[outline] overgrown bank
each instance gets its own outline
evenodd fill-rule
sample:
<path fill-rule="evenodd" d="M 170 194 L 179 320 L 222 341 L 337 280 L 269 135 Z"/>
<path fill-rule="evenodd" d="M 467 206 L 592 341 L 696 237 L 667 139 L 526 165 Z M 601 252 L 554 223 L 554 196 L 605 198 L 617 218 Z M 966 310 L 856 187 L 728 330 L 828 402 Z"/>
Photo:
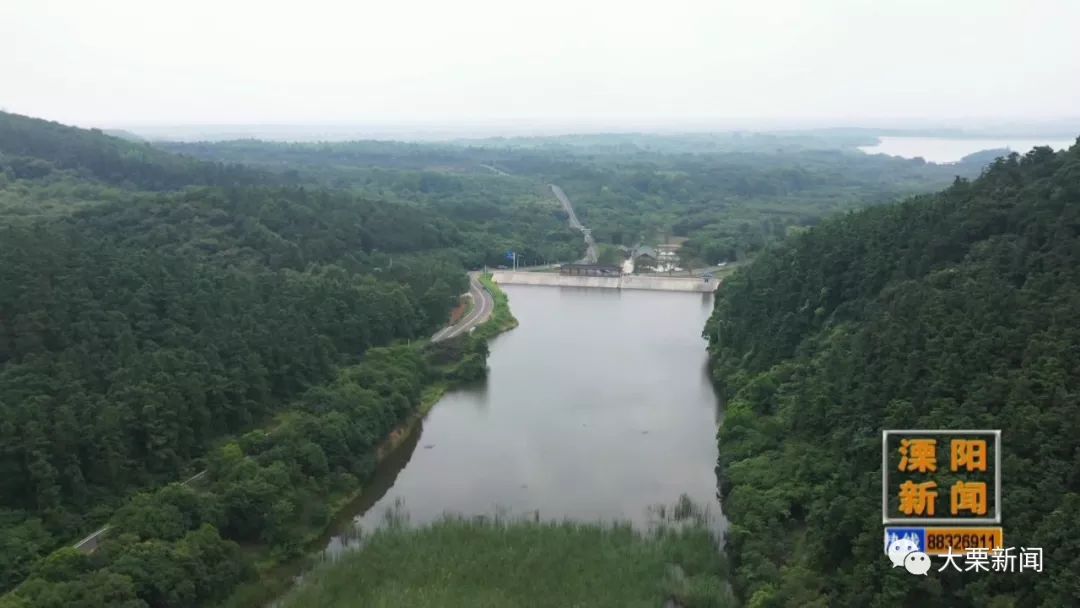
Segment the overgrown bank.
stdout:
<path fill-rule="evenodd" d="M 460 384 L 482 380 L 487 374 L 488 341 L 495 336 L 518 325 L 510 310 L 508 297 L 488 277 L 482 276 L 479 280 L 492 295 L 495 302 L 491 317 L 469 333 L 447 340 L 422 346 L 425 361 L 434 373 L 425 385 L 418 405 L 387 433 L 373 451 L 374 462 L 364 477 L 370 477 L 378 463 L 406 440 L 419 422 L 441 398 L 445 392 Z M 225 608 L 254 608 L 286 593 L 292 585 L 293 568 L 281 568 L 283 561 L 289 558 L 304 560 L 303 554 L 272 554 L 258 566 L 255 578 L 243 583 L 221 604 Z M 327 518 L 317 526 L 309 526 L 301 545 L 304 551 L 315 553 L 322 549 L 319 543 L 336 513 L 355 500 L 363 493 L 363 484 L 357 483 L 325 496 L 328 507 Z"/>
<path fill-rule="evenodd" d="M 575 606 L 623 608 L 658 608 L 671 599 L 686 608 L 720 608 L 734 605 L 722 574 L 725 568 L 714 537 L 701 522 L 665 526 L 647 535 L 625 524 L 543 523 L 520 521 L 467 520 L 452 518 L 414 529 L 400 523 L 376 530 L 360 549 L 315 570 L 298 589 L 283 599 L 282 608 L 317 606 L 324 608 L 380 607 L 387 608 L 560 608 Z"/>
<path fill-rule="evenodd" d="M 510 310 L 508 297 L 502 289 L 492 279 L 491 274 L 484 274 L 478 278 L 486 290 L 491 293 L 494 301 L 494 309 L 489 321 L 478 327 L 473 335 L 487 340 L 500 333 L 517 327 L 518 322 Z"/>

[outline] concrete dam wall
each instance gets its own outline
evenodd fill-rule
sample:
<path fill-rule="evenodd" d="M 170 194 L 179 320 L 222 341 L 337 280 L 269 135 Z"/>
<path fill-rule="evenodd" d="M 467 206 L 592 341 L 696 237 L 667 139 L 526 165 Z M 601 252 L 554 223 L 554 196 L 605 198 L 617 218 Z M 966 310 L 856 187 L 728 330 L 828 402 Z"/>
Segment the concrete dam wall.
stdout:
<path fill-rule="evenodd" d="M 531 285 L 620 289 L 633 289 L 686 292 L 714 292 L 719 285 L 719 281 L 712 279 L 705 281 L 699 277 L 664 277 L 633 275 L 625 275 L 618 277 L 574 276 L 543 272 L 502 271 L 493 271 L 493 279 L 496 283 L 512 285 Z"/>

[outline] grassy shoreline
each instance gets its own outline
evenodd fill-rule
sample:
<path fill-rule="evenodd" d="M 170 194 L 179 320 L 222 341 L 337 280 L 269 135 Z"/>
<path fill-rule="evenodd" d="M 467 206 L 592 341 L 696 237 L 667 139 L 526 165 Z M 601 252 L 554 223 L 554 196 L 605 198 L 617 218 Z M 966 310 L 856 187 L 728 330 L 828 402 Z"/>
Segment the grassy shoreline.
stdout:
<path fill-rule="evenodd" d="M 392 522 L 369 535 L 363 548 L 315 568 L 301 584 L 281 600 L 282 608 L 320 607 L 345 608 L 376 606 L 382 608 L 560 608 L 570 606 L 634 608 L 656 608 L 670 601 L 685 608 L 722 608 L 735 605 L 723 574 L 726 568 L 715 538 L 702 521 L 667 523 L 647 534 L 622 523 L 543 522 L 450 517 L 419 528 Z"/>
<path fill-rule="evenodd" d="M 512 313 L 509 306 L 509 299 L 506 294 L 493 279 L 491 273 L 480 275 L 479 280 L 486 290 L 493 295 L 494 308 L 490 318 L 484 323 L 477 327 L 473 334 L 485 340 L 489 340 L 499 334 L 517 327 L 519 323 Z"/>

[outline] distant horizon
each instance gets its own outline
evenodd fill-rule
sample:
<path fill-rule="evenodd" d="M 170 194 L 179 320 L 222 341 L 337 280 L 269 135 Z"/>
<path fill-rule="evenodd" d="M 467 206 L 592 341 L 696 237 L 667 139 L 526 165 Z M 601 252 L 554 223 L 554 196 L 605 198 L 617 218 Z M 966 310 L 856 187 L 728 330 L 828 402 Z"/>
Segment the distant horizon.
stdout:
<path fill-rule="evenodd" d="M 1013 117 L 961 118 L 892 117 L 851 119 L 800 117 L 619 117 L 602 120 L 584 118 L 568 119 L 553 117 L 490 118 L 473 117 L 457 119 L 434 117 L 406 119 L 360 119 L 349 121 L 259 121 L 243 122 L 127 121 L 68 121 L 48 116 L 21 112 L 0 105 L 0 111 L 82 128 L 126 132 L 148 139 L 185 139 L 208 136 L 216 140 L 224 138 L 254 138 L 281 141 L 342 141 L 346 139 L 380 139 L 406 141 L 438 141 L 505 138 L 509 139 L 612 135 L 648 135 L 665 136 L 746 133 L 783 134 L 843 133 L 892 136 L 968 138 L 1035 138 L 1074 139 L 1080 135 L 1080 115 L 1043 119 L 1029 119 Z"/>
<path fill-rule="evenodd" d="M 1007 119 L 953 121 L 946 119 L 885 119 L 862 122 L 850 122 L 801 119 L 699 119 L 600 121 L 541 119 L 497 120 L 446 120 L 434 119 L 334 122 L 306 122 L 296 121 L 235 123 L 133 122 L 75 125 L 83 127 L 125 131 L 147 138 L 176 137 L 205 135 L 271 138 L 295 136 L 306 140 L 319 137 L 412 138 L 431 140 L 555 137 L 608 135 L 649 135 L 664 136 L 739 133 L 800 133 L 849 132 L 853 134 L 974 138 L 1010 138 L 1041 137 L 1074 139 L 1080 134 L 1080 117 L 1065 117 L 1052 120 L 1026 121 Z"/>
<path fill-rule="evenodd" d="M 562 0 L 530 5 L 481 0 L 362 3 L 322 0 L 295 3 L 195 0 L 167 8 L 136 0 L 108 0 L 107 6 L 75 0 L 8 0 L 0 10 L 0 72 L 6 77 L 0 107 L 78 126 L 147 128 L 164 125 L 309 125 L 510 126 L 566 132 L 678 128 L 702 130 L 854 127 L 887 128 L 1077 120 L 1080 102 L 1080 57 L 1073 41 L 1080 3 L 1061 0 L 1021 4 L 1004 0 L 869 2 L 862 0 L 766 0 L 750 3 L 727 0 L 682 0 L 663 4 Z"/>
<path fill-rule="evenodd" d="M 0 105 L 1 111 L 88 129 L 116 130 L 203 129 L 369 129 L 381 131 L 411 130 L 458 131 L 479 129 L 493 133 L 507 133 L 506 137 L 522 137 L 522 133 L 535 132 L 536 136 L 653 133 L 660 134 L 697 134 L 743 132 L 852 131 L 886 132 L 890 131 L 953 132 L 962 136 L 1058 136 L 1080 134 L 1080 114 L 1041 118 L 1014 116 L 956 117 L 890 116 L 872 117 L 751 116 L 614 116 L 605 118 L 542 116 L 447 117 L 443 116 L 385 117 L 315 120 L 289 119 L 240 121 L 224 120 L 199 121 L 178 119 L 142 120 L 74 120 Z"/>

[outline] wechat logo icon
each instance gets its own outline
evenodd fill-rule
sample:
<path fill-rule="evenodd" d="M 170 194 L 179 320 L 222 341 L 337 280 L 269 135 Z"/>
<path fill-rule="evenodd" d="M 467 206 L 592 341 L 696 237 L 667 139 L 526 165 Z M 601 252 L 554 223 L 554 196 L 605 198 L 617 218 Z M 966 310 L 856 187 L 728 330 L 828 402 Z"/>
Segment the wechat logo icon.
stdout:
<path fill-rule="evenodd" d="M 916 551 L 907 554 L 904 559 L 904 566 L 909 573 L 916 575 L 921 575 L 925 576 L 929 570 L 931 565 L 931 561 L 929 555 L 920 551 Z"/>

